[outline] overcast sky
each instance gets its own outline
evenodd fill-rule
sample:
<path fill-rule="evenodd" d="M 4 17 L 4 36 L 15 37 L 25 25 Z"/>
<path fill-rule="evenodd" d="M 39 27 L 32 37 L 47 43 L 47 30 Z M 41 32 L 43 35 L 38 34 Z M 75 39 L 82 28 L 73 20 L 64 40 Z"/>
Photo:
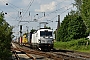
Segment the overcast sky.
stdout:
<path fill-rule="evenodd" d="M 61 23 L 64 18 L 68 13 L 69 12 L 74 9 L 72 3 L 74 3 L 74 0 L 0 0 L 0 12 L 3 11 L 4 13 L 8 13 L 6 14 L 5 15 L 5 20 L 12 26 L 14 26 L 13 32 L 16 32 L 13 34 L 18 35 L 20 34 L 18 34 L 19 30 L 19 26 L 22 25 L 23 25 L 23 32 L 24 34 L 27 30 L 27 26 L 29 31 L 33 28 L 34 29 L 38 29 L 40 27 L 39 23 L 42 22 L 48 22 L 47 26 L 51 27 L 54 31 L 57 27 L 57 22 L 55 22 L 55 21 L 59 20 L 57 19 L 58 17 L 56 16 L 60 15 L 60 21 Z M 36 21 L 35 23 L 34 19 L 38 20 Z M 25 22 L 20 22 L 20 21 L 24 21 Z M 44 17 L 44 13 L 45 11 L 45 15 Z M 42 24 L 41 27 L 43 26 Z M 20 13 L 21 11 L 21 15 Z M 32 22 L 33 20 L 34 22 Z M 51 22 L 52 20 L 53 22 Z"/>

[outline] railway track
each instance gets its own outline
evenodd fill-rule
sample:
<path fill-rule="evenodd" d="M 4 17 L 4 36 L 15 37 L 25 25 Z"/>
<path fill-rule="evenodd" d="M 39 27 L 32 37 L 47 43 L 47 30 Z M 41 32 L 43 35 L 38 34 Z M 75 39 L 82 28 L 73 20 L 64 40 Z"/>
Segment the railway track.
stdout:
<path fill-rule="evenodd" d="M 61 56 L 61 58 L 63 58 L 65 60 L 90 60 L 90 54 L 89 56 L 87 55 L 77 54 L 79 53 L 73 52 L 52 52 L 52 54 L 55 54 L 57 56 Z"/>
<path fill-rule="evenodd" d="M 25 47 L 23 46 L 23 47 L 21 47 L 20 46 L 12 49 L 12 52 L 13 50 L 19 51 L 27 56 L 28 56 L 28 59 L 38 60 L 39 59 L 39 60 L 90 60 L 90 54 L 89 55 L 86 55 L 86 54 L 81 54 L 82 53 L 74 52 L 74 51 L 67 51 L 67 50 L 55 50 L 50 52 L 37 51 L 37 50 L 33 50 L 27 47 Z M 17 57 L 19 57 L 16 55 Z M 17 53 L 16 54 L 17 54 Z M 20 60 L 20 59 L 19 59 Z"/>
<path fill-rule="evenodd" d="M 47 60 L 51 60 L 52 59 L 52 60 L 60 60 L 61 58 L 58 58 L 55 56 L 51 54 L 49 54 L 45 52 L 35 51 L 35 50 L 27 50 L 27 49 L 23 49 L 23 48 L 13 48 L 12 51 L 15 51 L 16 50 L 16 51 L 20 51 L 22 53 L 26 54 L 30 59 L 36 60 L 36 59 L 43 59 L 46 60 L 47 59 Z M 18 57 L 18 54 L 15 56 L 17 59 L 21 59 Z M 37 58 L 36 55 L 38 55 L 38 57 L 40 57 L 40 58 Z M 34 54 L 34 56 L 31 56 L 32 54 Z M 43 56 L 41 57 L 41 56 Z M 18 57 L 18 58 L 17 58 Z"/>
<path fill-rule="evenodd" d="M 21 56 L 20 55 L 20 54 L 24 55 L 24 56 L 25 59 L 23 60 L 27 59 L 26 60 L 30 59 L 35 60 L 39 59 L 40 60 L 52 60 L 49 58 L 47 58 L 51 56 L 47 56 L 45 53 L 45 52 L 36 51 L 31 49 L 29 50 L 30 49 L 21 48 L 20 46 L 20 48 L 17 46 L 14 47 L 16 48 L 12 48 L 12 52 L 13 51 L 15 56 L 17 60 L 22 60 Z M 25 58 L 27 55 L 29 57 Z"/>
<path fill-rule="evenodd" d="M 12 59 L 16 60 L 14 59 L 19 60 L 30 60 L 28 59 L 36 60 L 34 57 L 24 51 L 22 51 L 22 49 L 13 44 L 11 45 L 13 45 L 12 50 L 11 48 L 14 58 Z"/>

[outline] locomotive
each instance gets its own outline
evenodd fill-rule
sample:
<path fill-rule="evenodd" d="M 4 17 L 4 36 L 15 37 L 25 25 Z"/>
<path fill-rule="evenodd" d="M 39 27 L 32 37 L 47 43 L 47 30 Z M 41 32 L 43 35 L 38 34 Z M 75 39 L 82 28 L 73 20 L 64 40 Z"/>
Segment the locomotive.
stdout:
<path fill-rule="evenodd" d="M 54 44 L 53 35 L 53 31 L 50 29 L 40 28 L 40 29 L 34 32 L 35 33 L 30 32 L 28 35 L 28 43 L 29 43 L 31 48 L 42 50 L 49 50 L 53 49 L 53 42 Z"/>

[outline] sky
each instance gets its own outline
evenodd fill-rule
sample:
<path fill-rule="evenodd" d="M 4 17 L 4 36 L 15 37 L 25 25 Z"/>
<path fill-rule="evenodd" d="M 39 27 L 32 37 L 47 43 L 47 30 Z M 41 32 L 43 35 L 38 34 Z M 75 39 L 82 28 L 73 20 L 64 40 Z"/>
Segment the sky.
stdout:
<path fill-rule="evenodd" d="M 44 26 L 44 24 L 40 24 L 42 25 L 38 24 L 41 22 L 45 22 L 49 23 L 46 25 L 50 27 L 53 29 L 54 32 L 57 27 L 57 22 L 56 22 L 58 19 L 58 15 L 60 15 L 60 23 L 62 22 L 64 18 L 70 11 L 75 9 L 75 7 L 73 7 L 74 0 L 0 0 L 0 12 L 7 13 L 6 15 L 5 13 L 5 18 L 4 18 L 10 25 L 14 27 L 13 30 L 14 33 L 12 33 L 16 36 L 19 36 L 20 35 L 19 30 L 20 32 L 20 25 L 24 26 L 23 27 L 22 32 L 23 30 L 23 33 L 27 32 L 27 28 L 28 29 L 29 33 L 32 28 L 35 29 L 39 29 L 39 28 Z"/>

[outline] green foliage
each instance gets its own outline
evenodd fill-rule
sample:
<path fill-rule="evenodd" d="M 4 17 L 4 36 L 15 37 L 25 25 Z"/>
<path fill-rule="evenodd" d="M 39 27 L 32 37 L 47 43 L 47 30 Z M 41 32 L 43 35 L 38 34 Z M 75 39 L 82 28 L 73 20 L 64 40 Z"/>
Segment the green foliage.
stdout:
<path fill-rule="evenodd" d="M 82 4 L 82 0 L 73 0 L 76 2 L 72 5 L 76 6 L 78 12 L 80 15 L 80 12 Z"/>
<path fill-rule="evenodd" d="M 63 42 L 59 41 L 61 42 L 56 42 L 54 43 L 54 47 L 60 49 L 64 49 L 75 50 L 86 51 L 90 51 L 90 40 L 89 40 L 85 38 L 80 38 L 82 39 L 72 40 L 67 42 Z M 87 42 L 88 42 L 88 43 L 87 44 Z"/>
<path fill-rule="evenodd" d="M 27 35 L 27 33 L 22 34 L 25 35 Z"/>
<path fill-rule="evenodd" d="M 10 49 L 10 45 L 12 38 L 11 39 L 12 31 L 11 33 L 12 29 L 12 28 L 4 19 L 4 15 L 2 11 L 0 14 L 0 60 L 9 60 L 10 55 L 11 57 Z"/>
<path fill-rule="evenodd" d="M 36 31 L 37 30 L 33 29 L 31 31 L 32 33 Z"/>
<path fill-rule="evenodd" d="M 82 17 L 82 19 L 83 19 L 85 24 L 87 28 L 87 33 L 90 33 L 90 0 L 74 0 L 75 2 L 74 6 L 78 7 L 77 8 L 78 11 L 79 9 L 79 13 Z"/>
<path fill-rule="evenodd" d="M 86 26 L 87 26 L 87 31 L 89 34 L 90 30 L 90 0 L 82 0 L 83 2 L 83 3 L 81 7 L 81 14 Z"/>
<path fill-rule="evenodd" d="M 72 14 L 72 12 L 66 16 L 62 22 L 57 35 L 57 40 L 60 41 L 69 41 L 73 39 L 77 39 L 86 37 L 87 36 L 86 33 L 86 27 L 81 16 L 78 16 L 77 12 L 73 12 Z"/>
<path fill-rule="evenodd" d="M 45 28 L 47 29 L 51 29 L 51 27 L 46 26 Z"/>

